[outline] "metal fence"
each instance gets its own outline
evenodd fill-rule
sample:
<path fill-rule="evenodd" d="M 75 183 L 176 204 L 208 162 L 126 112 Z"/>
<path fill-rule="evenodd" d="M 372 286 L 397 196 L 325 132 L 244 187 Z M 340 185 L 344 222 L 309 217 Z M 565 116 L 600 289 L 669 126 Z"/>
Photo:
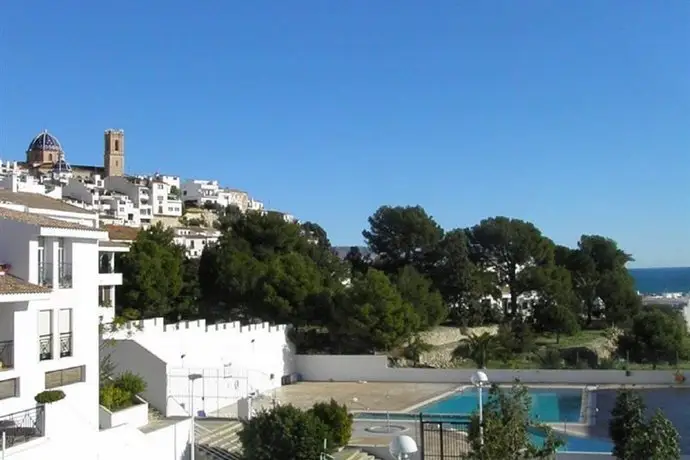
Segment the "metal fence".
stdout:
<path fill-rule="evenodd" d="M 467 435 L 469 424 L 466 416 L 440 415 L 419 414 L 421 460 L 451 460 L 462 459 L 470 450 L 470 443 Z"/>
<path fill-rule="evenodd" d="M 0 417 L 0 434 L 4 439 L 4 444 L 2 448 L 6 449 L 29 441 L 44 436 L 45 419 L 44 418 L 44 406 L 40 405 L 31 409 L 6 415 Z"/>

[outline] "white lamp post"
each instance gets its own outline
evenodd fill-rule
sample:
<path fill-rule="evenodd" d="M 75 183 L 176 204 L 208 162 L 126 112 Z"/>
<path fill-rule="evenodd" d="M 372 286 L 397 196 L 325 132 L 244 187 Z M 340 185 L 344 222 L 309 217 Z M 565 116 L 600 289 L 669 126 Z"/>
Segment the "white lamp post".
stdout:
<path fill-rule="evenodd" d="M 483 387 L 488 385 L 489 380 L 485 372 L 477 370 L 472 376 L 471 379 L 472 384 L 478 389 L 479 411 L 480 433 L 480 445 L 484 446 L 483 414 L 483 396 L 482 392 Z"/>
<path fill-rule="evenodd" d="M 418 448 L 416 442 L 411 437 L 404 435 L 400 435 L 393 439 L 389 445 L 389 451 L 392 457 L 396 460 L 406 460 L 410 459 L 411 455 L 418 452 Z"/>
<path fill-rule="evenodd" d="M 195 460 L 195 448 L 196 450 L 195 441 L 195 415 L 196 415 L 194 407 L 194 384 L 196 380 L 203 378 L 201 374 L 195 373 L 188 376 L 190 384 L 190 408 L 192 417 L 191 424 L 190 442 L 191 446 L 190 451 L 190 460 Z"/>

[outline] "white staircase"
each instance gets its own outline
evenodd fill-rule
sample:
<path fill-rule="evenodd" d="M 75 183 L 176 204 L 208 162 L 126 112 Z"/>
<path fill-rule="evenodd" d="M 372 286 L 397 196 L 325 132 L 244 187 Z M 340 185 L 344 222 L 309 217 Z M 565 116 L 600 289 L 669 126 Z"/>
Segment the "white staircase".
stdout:
<path fill-rule="evenodd" d="M 241 460 L 242 447 L 238 434 L 242 428 L 242 423 L 235 421 L 231 421 L 210 432 L 195 426 L 197 460 Z"/>

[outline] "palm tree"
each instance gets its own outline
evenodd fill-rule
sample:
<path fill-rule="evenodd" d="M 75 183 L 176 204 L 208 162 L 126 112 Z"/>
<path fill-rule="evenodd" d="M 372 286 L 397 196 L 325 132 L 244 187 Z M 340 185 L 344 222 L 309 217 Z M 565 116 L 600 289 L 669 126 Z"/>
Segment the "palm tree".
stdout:
<path fill-rule="evenodd" d="M 461 359 L 466 358 L 471 360 L 476 364 L 477 368 L 486 368 L 487 361 L 494 358 L 499 348 L 496 336 L 488 332 L 480 334 L 473 334 L 463 339 L 452 353 L 453 359 Z"/>
<path fill-rule="evenodd" d="M 418 366 L 420 359 L 422 354 L 433 350 L 433 346 L 428 343 L 424 342 L 417 334 L 410 342 L 404 350 L 404 354 L 407 359 L 413 361 L 413 366 Z"/>

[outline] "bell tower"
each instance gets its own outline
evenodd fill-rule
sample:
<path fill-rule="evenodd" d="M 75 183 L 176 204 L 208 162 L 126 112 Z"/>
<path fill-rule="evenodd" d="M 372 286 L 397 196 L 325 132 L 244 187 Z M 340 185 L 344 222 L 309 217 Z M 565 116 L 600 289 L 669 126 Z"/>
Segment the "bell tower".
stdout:
<path fill-rule="evenodd" d="M 104 134 L 104 140 L 105 144 L 104 151 L 104 161 L 105 177 L 114 176 L 123 176 L 125 171 L 124 164 L 125 157 L 124 154 L 124 130 L 107 129 Z"/>

